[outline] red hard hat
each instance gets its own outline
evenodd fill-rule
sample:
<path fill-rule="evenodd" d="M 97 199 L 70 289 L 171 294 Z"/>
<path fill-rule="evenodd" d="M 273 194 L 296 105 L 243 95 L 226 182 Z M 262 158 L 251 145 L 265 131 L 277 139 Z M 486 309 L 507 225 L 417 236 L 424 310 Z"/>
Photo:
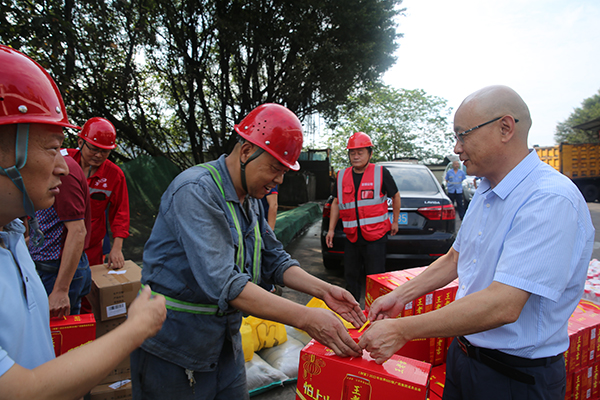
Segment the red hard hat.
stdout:
<path fill-rule="evenodd" d="M 82 129 L 69 123 L 63 100 L 56 84 L 45 69 L 33 60 L 22 53 L 7 46 L 0 44 L 0 125 L 36 123 L 43 124 L 57 125 L 70 128 Z"/>
<path fill-rule="evenodd" d="M 78 134 L 78 136 L 87 142 L 99 148 L 106 149 L 114 149 L 116 146 L 116 131 L 114 125 L 106 119 L 98 117 L 93 117 L 85 123 L 82 130 Z"/>
<path fill-rule="evenodd" d="M 351 149 L 356 149 L 360 148 L 373 147 L 370 137 L 366 134 L 362 132 L 356 132 L 349 138 L 346 149 L 350 150 Z"/>
<path fill-rule="evenodd" d="M 302 127 L 300 121 L 294 113 L 282 105 L 272 103 L 268 103 L 259 106 L 253 110 L 238 124 L 233 126 L 235 130 L 241 137 L 258 146 L 266 151 L 287 167 L 295 171 L 299 170 L 300 166 L 297 161 L 302 149 L 303 139 Z"/>

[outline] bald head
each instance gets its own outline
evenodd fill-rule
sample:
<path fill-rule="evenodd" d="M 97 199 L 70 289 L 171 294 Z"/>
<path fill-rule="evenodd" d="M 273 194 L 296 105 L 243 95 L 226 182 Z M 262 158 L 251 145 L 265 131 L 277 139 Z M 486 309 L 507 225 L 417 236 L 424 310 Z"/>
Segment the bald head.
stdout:
<path fill-rule="evenodd" d="M 519 139 L 526 142 L 528 133 L 531 126 L 531 118 L 528 107 L 519 94 L 509 87 L 500 85 L 486 87 L 477 91 L 466 97 L 456 112 L 465 111 L 477 117 L 482 121 L 486 121 L 500 116 L 509 115 L 519 121 L 515 126 L 516 133 Z"/>

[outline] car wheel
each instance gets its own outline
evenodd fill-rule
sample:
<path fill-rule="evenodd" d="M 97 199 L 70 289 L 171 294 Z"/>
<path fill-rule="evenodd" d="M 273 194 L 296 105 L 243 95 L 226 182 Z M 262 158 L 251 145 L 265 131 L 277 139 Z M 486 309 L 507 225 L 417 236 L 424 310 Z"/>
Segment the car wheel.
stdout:
<path fill-rule="evenodd" d="M 323 262 L 325 269 L 330 270 L 336 270 L 341 268 L 341 261 L 336 259 L 329 258 L 323 257 Z"/>

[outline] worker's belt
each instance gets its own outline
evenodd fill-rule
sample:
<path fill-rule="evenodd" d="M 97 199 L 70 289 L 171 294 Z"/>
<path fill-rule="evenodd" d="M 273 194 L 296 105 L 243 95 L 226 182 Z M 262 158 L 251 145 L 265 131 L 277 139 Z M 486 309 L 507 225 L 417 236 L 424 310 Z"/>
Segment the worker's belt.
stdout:
<path fill-rule="evenodd" d="M 152 291 L 152 295 L 157 295 L 159 294 L 166 298 L 166 308 L 175 311 L 186 312 L 194 314 L 211 315 L 222 316 L 232 314 L 239 311 L 238 310 L 234 310 L 226 312 L 221 311 L 217 305 L 209 304 L 202 304 L 186 302 L 172 298 L 156 292 Z M 146 285 L 142 285 L 142 289 L 143 287 Z"/>
<path fill-rule="evenodd" d="M 469 357 L 477 360 L 498 372 L 514 380 L 527 384 L 535 385 L 535 380 L 534 376 L 521 371 L 515 368 L 538 367 L 548 365 L 553 363 L 559 360 L 563 357 L 563 353 L 550 357 L 532 359 L 524 358 L 504 353 L 498 350 L 484 348 L 473 346 L 467 339 L 462 336 L 458 336 L 457 339 L 458 344 L 464 353 Z"/>

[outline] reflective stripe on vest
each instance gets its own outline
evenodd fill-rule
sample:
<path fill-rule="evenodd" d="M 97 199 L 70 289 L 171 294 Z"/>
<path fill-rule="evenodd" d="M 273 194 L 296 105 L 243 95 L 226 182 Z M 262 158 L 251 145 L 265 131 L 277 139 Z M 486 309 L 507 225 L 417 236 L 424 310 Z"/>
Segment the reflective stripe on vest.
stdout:
<path fill-rule="evenodd" d="M 351 242 L 356 242 L 358 233 L 357 232 L 358 227 L 361 226 L 361 233 L 364 238 L 369 241 L 377 240 L 385 235 L 391 227 L 388 215 L 387 196 L 381 194 L 382 186 L 382 167 L 372 164 L 368 164 L 364 172 L 358 190 L 355 186 L 352 174 L 351 167 L 339 172 L 337 181 L 338 197 L 338 205 L 343 228 L 348 238 Z M 361 195 L 365 190 L 361 189 L 366 182 L 373 191 L 373 198 L 367 199 L 360 199 Z M 352 192 L 344 193 L 344 183 L 351 186 Z M 366 232 L 363 228 L 370 225 L 370 229 Z"/>
<path fill-rule="evenodd" d="M 153 291 L 150 292 L 154 295 L 162 295 L 166 300 L 166 308 L 175 311 L 187 312 L 189 313 L 207 315 L 224 315 L 223 313 L 219 313 L 218 305 L 213 305 L 199 304 L 181 301 L 161 294 Z M 145 286 L 147 285 L 142 285 L 142 290 Z"/>
<path fill-rule="evenodd" d="M 236 258 L 236 263 L 244 273 L 244 245 L 243 236 L 234 206 L 232 202 L 227 201 L 225 196 L 221 177 L 217 169 L 213 166 L 209 164 L 199 164 L 198 166 L 205 168 L 209 171 L 213 179 L 216 183 L 222 195 L 225 200 L 233 220 L 238 236 L 238 246 Z M 253 283 L 258 284 L 260 278 L 261 262 L 261 256 L 262 238 L 258 224 L 258 220 L 254 227 L 254 235 L 255 239 L 253 255 L 252 278 Z"/>
<path fill-rule="evenodd" d="M 175 311 L 186 312 L 195 314 L 210 315 L 216 315 L 220 316 L 228 314 L 220 311 L 217 305 L 209 304 L 202 304 L 187 302 L 172 298 L 156 292 L 152 291 L 153 295 L 161 295 L 165 297 L 166 301 L 166 308 Z M 253 267 L 252 282 L 258 285 L 258 280 L 260 276 L 261 256 L 261 248 L 262 238 L 257 222 L 254 227 L 255 243 L 253 255 Z M 239 244 L 236 259 L 236 261 L 240 267 L 242 272 L 244 271 L 244 252 L 243 237 L 237 216 L 232 203 L 226 201 L 229 210 L 235 225 L 238 236 Z M 210 173 L 213 179 L 217 185 L 224 199 L 226 199 L 222 185 L 222 180 L 220 175 L 214 166 L 206 164 L 200 164 L 199 166 L 207 169 Z"/>

